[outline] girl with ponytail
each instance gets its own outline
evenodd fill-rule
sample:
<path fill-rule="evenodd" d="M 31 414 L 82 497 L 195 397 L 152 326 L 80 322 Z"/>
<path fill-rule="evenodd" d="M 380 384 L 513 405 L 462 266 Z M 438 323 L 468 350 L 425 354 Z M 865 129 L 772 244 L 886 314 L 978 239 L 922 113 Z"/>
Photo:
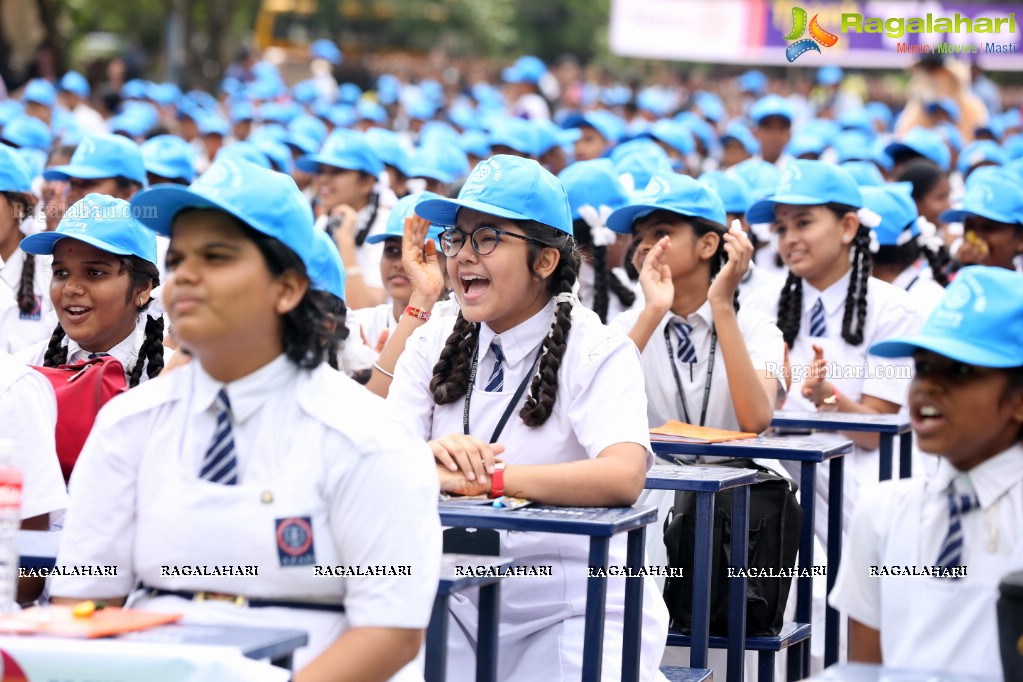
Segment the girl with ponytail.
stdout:
<path fill-rule="evenodd" d="M 456 199 L 428 199 L 415 207 L 418 217 L 447 227 L 439 240 L 460 309 L 459 315 L 433 318 L 411 336 L 396 366 L 387 401 L 431 444 L 442 491 L 457 494 L 523 497 L 549 504 L 592 506 L 632 505 L 639 496 L 651 457 L 639 358 L 629 339 L 611 332 L 571 294 L 580 267 L 568 199 L 561 182 L 533 160 L 501 154 L 479 163 Z M 579 679 L 588 546 L 582 537 L 500 532 L 501 555 L 527 560 L 540 556 L 555 566 L 551 578 L 508 582 L 502 590 L 500 680 L 553 679 Z M 656 680 L 668 620 L 663 602 L 649 581 L 644 593 L 641 680 Z M 450 630 L 447 670 L 470 674 L 475 658 L 476 596 L 453 599 L 450 609 L 459 626 Z M 620 671 L 624 583 L 609 583 L 603 667 Z M 611 543 L 611 563 L 625 558 L 625 541 Z M 423 258 L 424 271 L 436 261 Z"/>

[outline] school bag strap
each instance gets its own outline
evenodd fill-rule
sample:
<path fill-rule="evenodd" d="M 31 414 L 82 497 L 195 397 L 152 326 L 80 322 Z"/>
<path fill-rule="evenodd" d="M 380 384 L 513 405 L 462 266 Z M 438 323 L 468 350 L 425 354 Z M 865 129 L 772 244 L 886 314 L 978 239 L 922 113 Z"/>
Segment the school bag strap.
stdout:
<path fill-rule="evenodd" d="M 112 398 L 127 389 L 124 368 L 114 356 L 102 356 L 74 364 L 63 364 L 56 367 L 32 367 L 49 380 L 57 400 L 56 448 L 58 458 L 65 481 L 69 481 L 71 473 L 94 423 L 99 410 Z"/>

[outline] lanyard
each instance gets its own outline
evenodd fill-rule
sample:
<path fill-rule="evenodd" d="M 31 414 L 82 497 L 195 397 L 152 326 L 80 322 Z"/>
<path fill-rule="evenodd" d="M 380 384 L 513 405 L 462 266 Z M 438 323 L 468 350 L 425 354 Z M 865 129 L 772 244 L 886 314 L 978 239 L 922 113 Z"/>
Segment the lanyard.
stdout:
<path fill-rule="evenodd" d="M 495 443 L 534 375 L 543 350 L 542 341 L 532 364 L 532 368 L 521 381 L 514 395 L 505 410 L 490 439 L 489 443 Z M 473 358 L 464 402 L 463 417 L 463 431 L 465 435 L 470 435 L 469 418 L 470 405 L 478 367 L 478 352 L 479 346 L 477 345 Z"/>
<path fill-rule="evenodd" d="M 678 392 L 681 400 L 684 418 L 684 422 L 692 424 L 689 413 L 686 399 L 677 365 L 676 358 L 670 336 L 670 324 L 666 324 L 664 328 L 664 337 Z M 712 327 L 711 338 L 711 347 L 708 362 L 708 367 L 699 426 L 704 426 L 708 407 L 717 342 L 716 329 Z"/>
<path fill-rule="evenodd" d="M 917 275 L 913 277 L 913 278 L 908 284 L 905 288 L 905 291 L 910 291 L 912 287 L 916 284 L 919 279 L 920 275 Z"/>

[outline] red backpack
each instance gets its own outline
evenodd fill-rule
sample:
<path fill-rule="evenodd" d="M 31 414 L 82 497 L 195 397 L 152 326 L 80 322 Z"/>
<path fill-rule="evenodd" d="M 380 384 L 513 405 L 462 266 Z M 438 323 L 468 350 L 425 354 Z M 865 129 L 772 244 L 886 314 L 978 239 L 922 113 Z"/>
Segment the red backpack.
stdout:
<path fill-rule="evenodd" d="M 65 481 L 67 482 L 101 407 L 117 394 L 127 389 L 123 367 L 117 359 L 111 356 L 103 356 L 72 365 L 65 364 L 54 367 L 32 367 L 50 381 L 56 395 L 58 412 L 56 428 L 56 450 Z"/>

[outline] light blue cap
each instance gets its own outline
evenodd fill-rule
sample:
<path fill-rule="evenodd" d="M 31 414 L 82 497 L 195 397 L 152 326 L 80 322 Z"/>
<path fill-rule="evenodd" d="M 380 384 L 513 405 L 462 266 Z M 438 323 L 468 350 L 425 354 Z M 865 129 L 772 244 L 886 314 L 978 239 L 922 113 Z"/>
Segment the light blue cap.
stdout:
<path fill-rule="evenodd" d="M 12 119 L 4 125 L 0 137 L 0 142 L 19 148 L 37 149 L 49 153 L 52 143 L 53 137 L 48 126 L 37 118 L 31 116 L 23 115 Z"/>
<path fill-rule="evenodd" d="M 263 152 L 270 161 L 273 169 L 283 173 L 290 174 L 293 169 L 293 160 L 291 149 L 282 141 L 273 135 L 266 134 L 262 135 L 254 135 L 251 141 L 257 148 Z"/>
<path fill-rule="evenodd" d="M 444 142 L 434 142 L 422 145 L 413 155 L 409 163 L 408 176 L 415 177 L 430 178 L 448 184 L 453 184 L 465 177 L 470 172 L 468 159 L 464 151 L 456 144 Z"/>
<path fill-rule="evenodd" d="M 883 176 L 875 163 L 871 161 L 861 160 L 853 160 L 843 162 L 839 165 L 850 174 L 861 188 L 868 187 L 879 187 L 885 184 L 885 180 Z"/>
<path fill-rule="evenodd" d="M 830 140 L 841 132 L 841 128 L 836 121 L 829 119 L 814 118 L 802 124 L 799 129 L 798 133 L 810 133 L 816 135 L 825 141 Z"/>
<path fill-rule="evenodd" d="M 1023 288 L 1023 274 L 998 267 L 970 266 L 960 270 L 922 327 L 919 334 L 882 341 L 871 346 L 870 352 L 881 357 L 906 357 L 922 349 L 968 364 L 985 367 L 1010 368 L 1023 366 L 1023 296 L 1018 295 Z"/>
<path fill-rule="evenodd" d="M 150 98 L 157 104 L 161 106 L 168 106 L 176 104 L 182 98 L 182 92 L 177 84 L 169 82 L 155 83 L 150 86 Z"/>
<path fill-rule="evenodd" d="M 201 136 L 216 135 L 223 137 L 227 137 L 230 131 L 230 124 L 224 117 L 216 113 L 204 112 L 198 116 L 196 122 Z"/>
<path fill-rule="evenodd" d="M 525 55 L 518 58 L 513 65 L 502 70 L 502 79 L 508 83 L 527 83 L 536 84 L 547 72 L 547 68 L 543 61 L 534 56 Z"/>
<path fill-rule="evenodd" d="M 359 120 L 370 121 L 380 124 L 385 124 L 388 120 L 388 115 L 386 110 L 382 104 L 365 99 L 361 99 L 356 106 L 357 115 Z"/>
<path fill-rule="evenodd" d="M 473 107 L 465 103 L 456 103 L 449 108 L 447 112 L 448 119 L 456 126 L 463 130 L 476 129 L 480 127 L 479 114 Z"/>
<path fill-rule="evenodd" d="M 339 85 L 338 96 L 338 102 L 355 106 L 362 96 L 362 89 L 354 83 L 346 82 Z"/>
<path fill-rule="evenodd" d="M 348 170 L 355 170 L 378 176 L 383 170 L 383 163 L 373 151 L 362 133 L 346 129 L 335 129 L 326 139 L 319 153 L 301 157 L 296 161 L 296 166 L 299 170 L 309 173 L 316 173 L 319 165 L 325 165 Z"/>
<path fill-rule="evenodd" d="M 872 119 L 876 122 L 881 122 L 886 130 L 890 129 L 893 118 L 893 115 L 890 107 L 885 103 L 878 101 L 871 101 L 866 104 L 865 107 L 871 115 Z"/>
<path fill-rule="evenodd" d="M 23 91 L 21 99 L 23 103 L 37 103 L 49 107 L 53 107 L 56 101 L 57 92 L 53 84 L 46 80 L 37 78 L 28 82 Z"/>
<path fill-rule="evenodd" d="M 120 91 L 120 95 L 124 100 L 133 99 L 148 99 L 149 95 L 149 85 L 146 81 L 139 79 L 132 79 L 124 83 Z"/>
<path fill-rule="evenodd" d="M 420 192 L 402 197 L 392 208 L 387 220 L 384 232 L 372 235 L 365 240 L 369 243 L 378 243 L 390 238 L 400 238 L 404 237 L 405 220 L 416 215 L 416 207 L 425 200 L 444 199 L 441 195 L 431 192 Z M 427 239 L 434 239 L 439 241 L 439 235 L 446 228 L 440 225 L 431 224 L 427 233 Z"/>
<path fill-rule="evenodd" d="M 943 139 L 935 131 L 919 127 L 914 127 L 905 134 L 901 140 L 888 144 L 885 148 L 886 153 L 893 157 L 908 153 L 926 158 L 932 161 L 947 173 L 950 169 L 951 163 L 951 152 Z"/>
<path fill-rule="evenodd" d="M 58 83 L 58 90 L 69 92 L 86 100 L 91 94 L 91 89 L 87 80 L 83 75 L 75 71 L 67 71 Z"/>
<path fill-rule="evenodd" d="M 255 111 L 251 103 L 247 101 L 242 101 L 234 104 L 231 108 L 229 113 L 229 117 L 232 123 L 237 123 L 245 121 L 251 121 L 255 119 Z"/>
<path fill-rule="evenodd" d="M 149 132 L 149 125 L 148 120 L 143 116 L 130 111 L 126 111 L 112 118 L 107 122 L 107 126 L 110 132 L 122 134 L 133 140 L 142 138 Z"/>
<path fill-rule="evenodd" d="M 41 176 L 46 166 L 48 160 L 49 154 L 41 150 L 30 148 L 24 148 L 15 150 L 21 157 L 28 166 L 30 177 L 36 177 Z"/>
<path fill-rule="evenodd" d="M 958 153 L 962 149 L 964 142 L 963 138 L 956 125 L 946 121 L 938 124 L 934 129 L 947 145 L 953 150 Z"/>
<path fill-rule="evenodd" d="M 636 195 L 630 204 L 613 212 L 607 220 L 607 226 L 613 231 L 627 235 L 632 232 L 634 223 L 656 211 L 666 211 L 687 217 L 698 217 L 717 223 L 724 230 L 727 220 L 726 212 L 723 202 L 716 192 L 707 185 L 686 175 L 672 173 L 654 177 L 647 185 L 642 194 Z"/>
<path fill-rule="evenodd" d="M 636 96 L 636 106 L 639 110 L 651 113 L 657 118 L 661 118 L 667 115 L 672 107 L 672 96 L 666 91 L 659 87 L 648 87 L 639 91 Z M 720 112 L 723 117 L 723 105 L 721 105 Z M 718 98 L 718 104 L 720 104 L 720 98 Z"/>
<path fill-rule="evenodd" d="M 283 140 L 288 144 L 292 144 L 307 154 L 313 154 L 319 149 L 328 134 L 326 124 L 317 117 L 307 114 L 299 114 L 288 123 L 287 134 Z"/>
<path fill-rule="evenodd" d="M 794 134 L 786 147 L 786 152 L 792 156 L 798 158 L 805 154 L 813 154 L 817 156 L 821 155 L 826 147 L 826 143 L 823 138 L 814 133 L 802 131 Z"/>
<path fill-rule="evenodd" d="M 598 110 L 594 111 L 569 114 L 562 122 L 562 127 L 566 129 L 587 126 L 594 129 L 611 144 L 617 143 L 624 132 L 624 123 L 616 116 L 608 111 Z"/>
<path fill-rule="evenodd" d="M 667 153 L 662 148 L 650 139 L 640 138 L 623 144 L 629 146 L 624 153 L 619 153 L 609 157 L 614 164 L 616 172 L 623 183 L 630 191 L 641 192 L 652 179 L 657 176 L 669 176 L 675 173 Z"/>
<path fill-rule="evenodd" d="M 489 141 L 489 136 L 481 130 L 467 130 L 460 136 L 460 146 L 467 154 L 480 158 L 488 158 L 491 154 L 491 149 Z"/>
<path fill-rule="evenodd" d="M 872 229 L 878 240 L 879 246 L 901 246 L 921 234 L 917 220 L 919 215 L 916 204 L 911 195 L 912 183 L 901 182 L 877 187 L 861 187 L 864 206 L 881 217 L 881 223 Z"/>
<path fill-rule="evenodd" d="M 314 240 L 311 260 L 307 266 L 311 289 L 317 291 L 324 291 L 342 300 L 345 298 L 345 284 L 346 280 L 343 262 L 337 247 L 325 231 L 313 229 Z"/>
<path fill-rule="evenodd" d="M 728 171 L 715 171 L 704 172 L 698 179 L 715 191 L 721 199 L 727 213 L 736 214 L 745 214 L 753 200 L 747 183 L 739 174 Z"/>
<path fill-rule="evenodd" d="M 455 225 L 459 208 L 468 208 L 509 220 L 533 220 L 571 235 L 573 231 L 571 213 L 567 195 L 560 181 L 536 161 L 510 155 L 496 155 L 479 163 L 464 184 L 456 200 L 436 199 L 422 202 L 415 210 L 418 215 L 438 225 Z"/>
<path fill-rule="evenodd" d="M 490 147 L 506 146 L 514 150 L 534 157 L 538 156 L 537 150 L 538 140 L 535 129 L 529 122 L 522 119 L 507 117 L 501 117 L 490 121 L 488 133 Z"/>
<path fill-rule="evenodd" d="M 839 163 L 843 163 L 852 160 L 868 160 L 872 158 L 874 150 L 871 138 L 860 130 L 844 130 L 832 139 L 832 145 Z"/>
<path fill-rule="evenodd" d="M 978 125 L 975 129 L 975 135 L 979 135 L 983 133 L 988 133 L 996 139 L 1001 139 L 1004 133 L 1004 127 L 999 117 L 995 116 L 990 116 L 986 122 Z"/>
<path fill-rule="evenodd" d="M 709 152 L 713 152 L 718 143 L 716 134 L 712 126 L 705 120 L 701 117 L 690 111 L 679 113 L 675 118 L 675 122 L 680 123 L 686 127 L 696 139 L 699 139 L 705 149 Z"/>
<path fill-rule="evenodd" d="M 955 100 L 949 97 L 943 97 L 925 103 L 924 107 L 927 112 L 932 115 L 938 112 L 939 110 L 944 112 L 952 122 L 958 122 L 960 117 L 960 109 Z"/>
<path fill-rule="evenodd" d="M 1000 166 L 1004 165 L 1009 161 L 1004 151 L 993 140 L 980 140 L 967 145 L 960 153 L 957 163 L 957 170 L 964 175 L 972 168 L 983 163 Z"/>
<path fill-rule="evenodd" d="M 967 183 L 962 208 L 946 210 L 939 216 L 942 222 L 962 222 L 971 214 L 1002 223 L 1023 225 L 1023 187 L 1015 176 L 997 169 L 982 168 L 970 174 Z"/>
<path fill-rule="evenodd" d="M 1000 122 L 1004 129 L 1018 128 L 1023 126 L 1023 114 L 1017 106 L 1006 110 L 1000 116 Z"/>
<path fill-rule="evenodd" d="M 541 156 L 556 147 L 567 147 L 573 145 L 581 135 L 581 130 L 577 128 L 563 129 L 550 121 L 543 120 L 531 122 L 535 132 L 537 156 Z"/>
<path fill-rule="evenodd" d="M 849 173 L 840 167 L 820 161 L 796 159 L 789 162 L 783 170 L 775 193 L 753 204 L 747 214 L 748 223 L 768 223 L 774 220 L 775 208 L 776 204 L 803 205 L 820 205 L 834 202 L 856 208 L 862 207 L 862 195 L 855 181 Z"/>
<path fill-rule="evenodd" d="M 229 159 L 242 159 L 271 171 L 273 167 L 267 155 L 258 146 L 251 142 L 247 141 L 243 141 L 220 147 L 216 154 L 215 161 L 222 158 Z"/>
<path fill-rule="evenodd" d="M 862 132 L 872 138 L 876 134 L 876 130 L 874 126 L 874 118 L 870 112 L 864 107 L 859 107 L 842 113 L 838 120 L 839 124 L 843 130 L 857 130 Z"/>
<path fill-rule="evenodd" d="M 28 165 L 16 149 L 0 144 L 0 192 L 13 192 L 24 193 L 31 192 L 32 173 Z"/>
<path fill-rule="evenodd" d="M 729 140 L 734 140 L 738 142 L 751 157 L 758 154 L 760 150 L 760 143 L 753 134 L 747 127 L 740 122 L 736 121 L 729 124 L 721 138 L 722 145 L 726 144 Z"/>
<path fill-rule="evenodd" d="M 194 152 L 191 146 L 180 137 L 172 135 L 158 135 L 142 143 L 141 148 L 144 165 L 147 172 L 170 180 L 182 180 L 190 184 L 195 179 Z"/>
<path fill-rule="evenodd" d="M 323 59 L 334 65 L 338 65 L 344 60 L 341 51 L 334 42 L 326 39 L 320 39 L 312 42 L 309 47 L 309 56 L 313 59 Z"/>
<path fill-rule="evenodd" d="M 758 70 L 751 70 L 744 73 L 739 77 L 738 82 L 740 90 L 751 93 L 755 95 L 760 95 L 767 87 L 768 80 L 765 74 Z"/>
<path fill-rule="evenodd" d="M 732 167 L 729 171 L 739 175 L 749 186 L 752 200 L 755 201 L 774 193 L 780 180 L 781 173 L 775 165 L 762 159 L 751 158 L 743 161 Z"/>
<path fill-rule="evenodd" d="M 223 157 L 218 159 L 189 186 L 162 184 L 136 194 L 130 202 L 141 223 L 157 234 L 170 236 L 173 223 L 178 214 L 185 209 L 211 209 L 226 212 L 254 230 L 278 240 L 295 252 L 309 268 L 312 258 L 314 238 L 312 209 L 292 178 L 285 174 L 263 168 L 240 158 Z"/>
<path fill-rule="evenodd" d="M 21 115 L 24 110 L 24 106 L 20 101 L 9 99 L 5 100 L 0 100 L 0 128 L 14 118 Z"/>
<path fill-rule="evenodd" d="M 292 98 L 298 103 L 308 105 L 316 101 L 320 95 L 316 83 L 312 79 L 308 79 L 295 84 L 291 89 Z"/>
<path fill-rule="evenodd" d="M 667 119 L 663 119 L 657 122 L 641 135 L 653 138 L 668 145 L 681 154 L 686 155 L 695 152 L 695 141 L 691 129 L 683 123 Z"/>
<path fill-rule="evenodd" d="M 830 86 L 835 85 L 841 82 L 844 76 L 843 70 L 839 67 L 834 65 L 826 65 L 819 69 L 816 76 L 816 80 L 819 85 Z"/>
<path fill-rule="evenodd" d="M 794 107 L 790 101 L 776 94 L 769 94 L 756 101 L 750 109 L 750 117 L 754 124 L 759 125 L 764 118 L 771 116 L 778 116 L 787 119 L 791 125 L 795 118 Z"/>
<path fill-rule="evenodd" d="M 336 128 L 347 128 L 356 123 L 357 119 L 355 108 L 347 104 L 340 104 L 328 109 L 324 117 Z"/>
<path fill-rule="evenodd" d="M 725 118 L 725 110 L 723 102 L 719 96 L 713 93 L 704 91 L 700 91 L 694 95 L 694 102 L 704 117 L 714 123 L 718 123 Z"/>
<path fill-rule="evenodd" d="M 93 179 L 123 177 L 145 185 L 146 181 L 145 167 L 139 145 L 123 136 L 111 134 L 102 134 L 85 137 L 75 150 L 68 164 L 47 169 L 43 174 L 44 179 L 65 181 L 69 178 Z"/>
<path fill-rule="evenodd" d="M 23 251 L 38 255 L 51 255 L 57 242 L 65 238 L 75 239 L 112 254 L 123 256 L 134 255 L 156 266 L 157 252 L 155 235 L 134 219 L 131 205 L 127 201 L 96 193 L 90 193 L 69 207 L 54 232 L 40 232 L 23 239 L 20 244 Z"/>
<path fill-rule="evenodd" d="M 456 144 L 459 138 L 459 134 L 452 125 L 444 121 L 436 120 L 425 121 L 419 133 L 419 144 L 423 145 L 436 143 L 449 144 Z"/>
<path fill-rule="evenodd" d="M 364 139 L 373 151 L 384 164 L 395 168 L 404 175 L 409 176 L 409 163 L 411 154 L 402 141 L 401 137 L 396 131 L 380 128 L 371 128 L 365 132 Z"/>
<path fill-rule="evenodd" d="M 618 178 L 613 162 L 608 159 L 596 159 L 572 163 L 557 176 L 567 192 L 573 220 L 580 219 L 580 208 L 587 205 L 598 209 L 604 205 L 615 211 L 625 206 L 630 199 Z"/>

